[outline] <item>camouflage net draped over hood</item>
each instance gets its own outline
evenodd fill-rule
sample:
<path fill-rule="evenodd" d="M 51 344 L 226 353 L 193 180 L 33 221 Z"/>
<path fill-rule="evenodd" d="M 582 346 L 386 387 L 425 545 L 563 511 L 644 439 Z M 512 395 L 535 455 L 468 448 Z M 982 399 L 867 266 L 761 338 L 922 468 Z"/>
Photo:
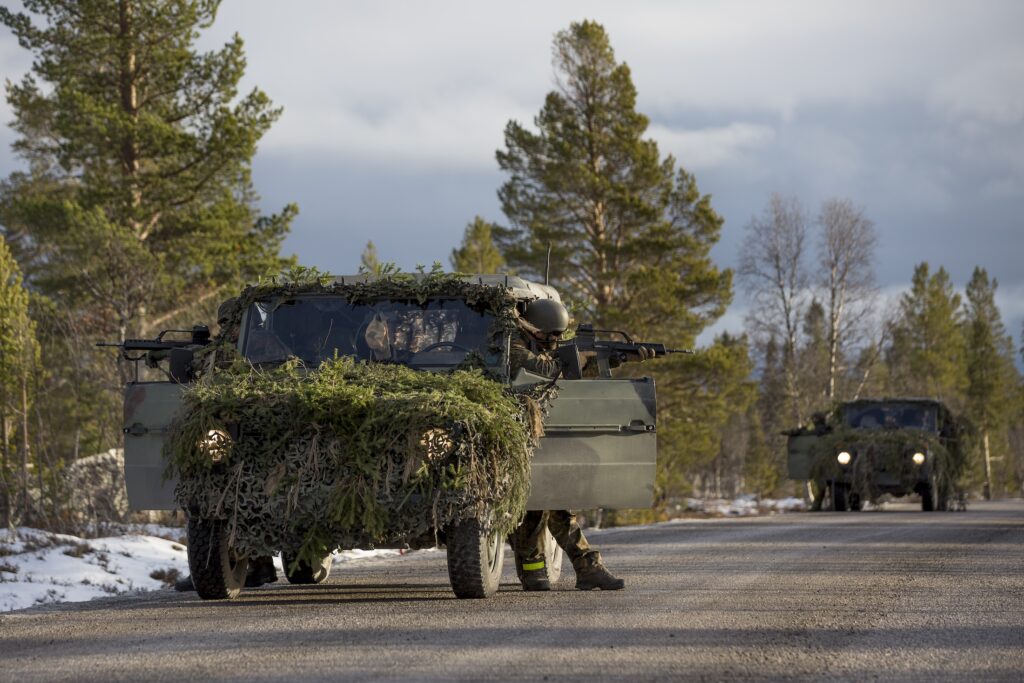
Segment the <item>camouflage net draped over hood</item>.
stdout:
<path fill-rule="evenodd" d="M 183 414 L 172 430 L 169 446 L 173 473 L 179 476 L 178 503 L 201 518 L 228 519 L 234 547 L 249 555 L 268 554 L 275 550 L 302 551 L 308 560 L 337 547 L 356 547 L 415 539 L 461 519 L 476 519 L 506 535 L 516 526 L 526 506 L 531 455 L 539 437 L 543 419 L 536 400 L 524 394 L 515 395 L 477 371 L 458 371 L 445 375 L 415 371 L 402 366 L 359 363 L 346 357 L 324 363 L 317 371 L 305 373 L 295 362 L 263 371 L 243 363 L 213 374 L 186 392 Z M 210 448 L 202 446 L 211 430 L 234 431 L 236 435 L 214 463 Z"/>
<path fill-rule="evenodd" d="M 471 518 L 506 535 L 519 523 L 527 501 L 531 458 L 542 431 L 543 415 L 554 388 L 541 384 L 530 390 L 514 391 L 477 370 L 458 370 L 445 374 L 418 371 L 399 365 L 361 362 L 345 356 L 308 370 L 295 360 L 276 367 L 254 367 L 231 351 L 232 329 L 249 303 L 269 296 L 319 292 L 344 295 L 352 304 L 386 298 L 424 301 L 437 296 L 456 296 L 495 315 L 497 333 L 514 322 L 513 299 L 506 289 L 464 283 L 455 277 L 430 275 L 412 280 L 388 280 L 339 286 L 310 283 L 272 283 L 247 289 L 234 305 L 215 348 L 218 366 L 185 392 L 183 408 L 166 441 L 170 473 L 180 479 L 176 493 L 181 506 L 199 517 L 227 520 L 233 547 L 250 557 L 284 549 L 312 562 L 336 547 L 363 547 L 431 538 L 434 530 Z M 212 429 L 233 434 L 223 450 L 204 445 Z"/>
<path fill-rule="evenodd" d="M 882 470 L 909 483 L 916 481 L 920 467 L 912 464 L 908 456 L 909 452 L 917 450 L 927 453 L 930 466 L 940 490 L 957 493 L 960 478 L 966 462 L 966 455 L 956 442 L 949 442 L 928 431 L 906 428 L 871 431 L 841 427 L 821 437 L 815 447 L 816 460 L 812 470 L 812 479 L 823 480 L 838 478 L 843 469 L 836 460 L 836 455 L 842 448 L 857 452 L 852 464 L 853 486 L 855 490 L 873 496 L 877 494 L 872 477 L 875 470 Z"/>

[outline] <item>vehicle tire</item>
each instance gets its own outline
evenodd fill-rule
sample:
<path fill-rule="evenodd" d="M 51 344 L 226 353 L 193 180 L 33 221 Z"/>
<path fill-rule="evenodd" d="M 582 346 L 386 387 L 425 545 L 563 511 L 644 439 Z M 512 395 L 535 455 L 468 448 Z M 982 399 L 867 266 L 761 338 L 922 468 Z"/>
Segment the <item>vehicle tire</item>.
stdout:
<path fill-rule="evenodd" d="M 848 499 L 849 509 L 852 511 L 862 511 L 863 507 L 863 500 L 860 493 L 854 492 L 850 492 Z"/>
<path fill-rule="evenodd" d="M 226 521 L 220 520 L 207 520 L 190 518 L 188 522 L 188 560 L 193 584 L 200 598 L 205 599 L 229 599 L 237 597 L 245 583 L 248 564 L 248 557 L 238 557 L 229 546 Z"/>
<path fill-rule="evenodd" d="M 328 578 L 333 562 L 333 555 L 329 553 L 315 565 L 310 565 L 307 561 L 300 560 L 294 570 L 289 574 L 289 569 L 295 561 L 295 556 L 282 551 L 282 561 L 287 580 L 290 584 L 301 585 L 319 584 Z"/>
<path fill-rule="evenodd" d="M 831 486 L 832 500 L 832 509 L 836 511 L 847 511 L 847 493 L 845 485 L 837 482 L 832 482 Z"/>
<path fill-rule="evenodd" d="M 545 565 L 548 581 L 553 584 L 560 578 L 564 552 L 548 529 L 545 529 L 542 540 L 545 560 Z M 515 561 L 517 576 L 522 583 L 523 578 L 523 572 L 521 558 L 516 554 Z"/>
<path fill-rule="evenodd" d="M 478 520 L 468 520 L 448 527 L 446 536 L 448 573 L 452 588 L 458 598 L 487 598 L 497 591 L 502 573 L 504 554 L 504 540 L 495 530 L 485 534 Z"/>

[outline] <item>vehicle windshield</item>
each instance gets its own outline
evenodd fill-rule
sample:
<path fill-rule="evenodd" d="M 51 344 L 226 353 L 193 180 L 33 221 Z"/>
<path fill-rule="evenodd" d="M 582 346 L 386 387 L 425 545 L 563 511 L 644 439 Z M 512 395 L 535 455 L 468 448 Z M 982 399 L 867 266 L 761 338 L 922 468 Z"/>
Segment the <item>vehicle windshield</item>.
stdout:
<path fill-rule="evenodd" d="M 907 403 L 880 403 L 848 406 L 844 408 L 845 422 L 850 428 L 872 430 L 906 428 L 935 432 L 937 428 L 937 410 L 935 406 Z"/>
<path fill-rule="evenodd" d="M 474 309 L 457 299 L 435 299 L 422 304 L 409 301 L 385 301 L 354 305 L 342 297 L 310 296 L 256 302 L 249 309 L 242 353 L 253 364 L 280 362 L 296 356 L 308 367 L 315 367 L 325 360 L 338 356 L 352 356 L 364 360 L 399 363 L 421 368 L 441 369 L 454 367 L 465 361 L 470 353 L 478 354 L 488 366 L 498 365 L 501 360 L 490 337 L 493 316 Z"/>

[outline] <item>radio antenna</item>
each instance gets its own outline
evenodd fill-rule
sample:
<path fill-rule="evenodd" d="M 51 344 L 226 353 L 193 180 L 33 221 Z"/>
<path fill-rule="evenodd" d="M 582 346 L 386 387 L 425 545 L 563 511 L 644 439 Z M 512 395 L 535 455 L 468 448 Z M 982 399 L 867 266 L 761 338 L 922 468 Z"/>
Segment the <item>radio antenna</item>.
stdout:
<path fill-rule="evenodd" d="M 544 284 L 547 286 L 549 283 L 550 268 L 551 260 L 552 244 L 549 242 L 547 250 L 545 266 L 544 275 Z"/>

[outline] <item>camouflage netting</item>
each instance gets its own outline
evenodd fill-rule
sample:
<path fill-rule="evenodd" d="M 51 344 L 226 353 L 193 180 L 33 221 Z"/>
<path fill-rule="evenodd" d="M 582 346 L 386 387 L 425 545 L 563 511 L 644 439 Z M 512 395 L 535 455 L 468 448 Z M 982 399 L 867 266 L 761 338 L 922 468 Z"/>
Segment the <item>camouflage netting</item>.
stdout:
<path fill-rule="evenodd" d="M 451 523 L 473 519 L 505 535 L 518 525 L 527 501 L 531 456 L 542 433 L 544 412 L 554 390 L 550 384 L 516 392 L 480 370 L 464 369 L 445 374 L 416 371 L 400 365 L 362 362 L 346 357 L 332 359 L 309 371 L 297 361 L 255 368 L 231 350 L 241 312 L 253 301 L 274 295 L 319 292 L 344 295 L 352 302 L 405 298 L 422 301 L 439 296 L 458 296 L 495 315 L 499 328 L 514 324 L 511 295 L 504 289 L 467 284 L 452 276 L 430 275 L 349 285 L 325 285 L 319 278 L 311 283 L 271 283 L 247 289 L 236 303 L 215 345 L 217 367 L 185 392 L 183 408 L 166 441 L 170 475 L 180 478 L 176 494 L 181 507 L 202 518 L 227 520 L 232 546 L 251 557 L 285 549 L 312 563 L 335 547 L 366 547 L 428 539 Z M 212 429 L 232 436 L 209 444 Z"/>
<path fill-rule="evenodd" d="M 907 453 L 917 450 L 926 451 L 931 461 L 931 466 L 939 490 L 955 496 L 959 493 L 959 481 L 966 463 L 966 454 L 956 441 L 947 441 L 930 432 L 914 429 L 890 429 L 871 431 L 843 427 L 821 436 L 815 447 L 815 463 L 812 469 L 812 479 L 822 481 L 840 478 L 843 469 L 836 460 L 836 454 L 843 449 L 855 449 L 858 455 L 853 464 L 851 488 L 874 499 L 879 493 L 872 479 L 874 471 L 884 471 L 898 478 L 912 488 L 917 479 L 919 467 L 911 463 Z"/>

